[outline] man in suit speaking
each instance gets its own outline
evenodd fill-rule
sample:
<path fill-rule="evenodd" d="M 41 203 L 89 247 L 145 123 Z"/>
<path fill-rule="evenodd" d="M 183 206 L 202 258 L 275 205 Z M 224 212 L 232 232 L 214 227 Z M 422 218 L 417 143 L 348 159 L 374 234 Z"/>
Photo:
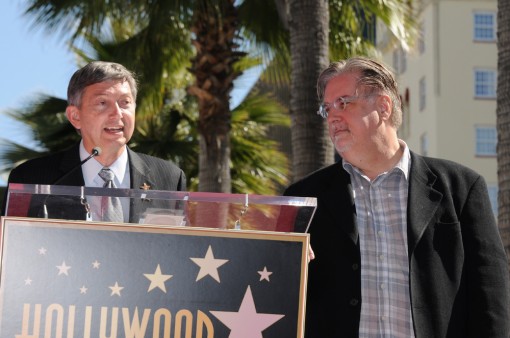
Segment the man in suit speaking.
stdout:
<path fill-rule="evenodd" d="M 134 133 L 137 90 L 137 84 L 134 74 L 122 65 L 110 62 L 95 61 L 88 64 L 74 73 L 68 85 L 68 105 L 66 109 L 66 117 L 82 137 L 81 141 L 65 151 L 27 161 L 12 170 L 7 183 L 42 184 L 95 187 L 102 187 L 107 184 L 100 174 L 104 170 L 113 175 L 111 186 L 129 189 L 145 189 L 179 191 L 186 189 L 186 178 L 184 172 L 172 162 L 132 151 L 127 145 Z M 75 205 L 71 208 L 63 207 L 66 203 L 59 200 L 61 206 L 57 208 L 48 208 L 48 218 L 104 220 L 101 208 L 86 208 Z M 127 199 L 121 199 L 121 215 L 118 221 L 137 222 L 140 209 Z M 36 216 L 41 217 L 39 209 Z M 3 206 L 2 215 L 6 214 Z"/>

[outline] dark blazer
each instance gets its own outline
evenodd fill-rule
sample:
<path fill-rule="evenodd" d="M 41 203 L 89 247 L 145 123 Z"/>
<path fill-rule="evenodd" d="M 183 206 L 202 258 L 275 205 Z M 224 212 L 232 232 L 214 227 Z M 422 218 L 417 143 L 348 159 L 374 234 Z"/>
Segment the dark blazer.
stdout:
<path fill-rule="evenodd" d="M 450 161 L 423 157 L 411 152 L 407 217 L 411 304 L 416 338 L 484 338 L 509 336 L 509 277 L 508 262 L 492 210 L 484 179 L 472 170 Z M 309 263 L 305 329 L 307 338 L 358 337 L 361 304 L 360 253 L 355 208 L 349 174 L 344 170 L 341 161 L 320 170 L 293 184 L 285 191 L 285 195 L 317 197 L 318 206 L 309 230 L 311 245 L 317 258 Z"/>
<path fill-rule="evenodd" d="M 85 185 L 81 166 L 73 171 L 80 164 L 79 149 L 79 143 L 67 150 L 47 156 L 27 161 L 12 170 L 7 183 L 43 184 L 52 184 L 72 186 L 81 186 Z M 137 153 L 127 148 L 129 162 L 131 189 L 141 188 L 145 183 L 152 190 L 181 191 L 186 190 L 186 178 L 184 172 L 172 162 L 144 154 Z M 48 207 L 49 217 L 53 218 L 85 220 L 85 208 L 75 198 L 53 200 L 46 200 L 46 204 L 54 203 L 59 205 L 58 209 Z M 130 222 L 137 223 L 139 214 L 149 207 L 158 207 L 157 203 L 162 201 L 133 200 L 130 209 Z M 3 216 L 5 213 L 5 201 L 1 211 Z M 66 214 L 54 213 L 57 209 Z M 40 217 L 40 210 L 37 210 L 38 215 L 30 215 Z"/>

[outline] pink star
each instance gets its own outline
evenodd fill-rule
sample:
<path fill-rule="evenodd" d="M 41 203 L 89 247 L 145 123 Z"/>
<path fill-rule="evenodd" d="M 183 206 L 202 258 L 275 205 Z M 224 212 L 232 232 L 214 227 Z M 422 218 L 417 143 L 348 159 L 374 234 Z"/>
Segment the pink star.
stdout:
<path fill-rule="evenodd" d="M 263 338 L 262 333 L 264 330 L 280 319 L 285 315 L 273 314 L 257 313 L 250 287 L 248 286 L 240 307 L 238 312 L 216 311 L 209 311 L 231 330 L 229 338 Z"/>
<path fill-rule="evenodd" d="M 269 276 L 273 273 L 269 271 L 268 271 L 266 266 L 263 267 L 265 268 L 261 271 L 258 271 L 258 272 L 260 275 L 260 281 L 265 280 L 267 280 L 269 283 L 270 279 Z"/>

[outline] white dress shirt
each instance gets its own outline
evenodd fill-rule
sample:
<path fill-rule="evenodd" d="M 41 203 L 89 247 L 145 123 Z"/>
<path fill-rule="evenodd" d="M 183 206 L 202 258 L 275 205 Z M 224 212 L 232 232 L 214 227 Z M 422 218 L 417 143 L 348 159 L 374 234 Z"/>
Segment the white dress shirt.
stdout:
<path fill-rule="evenodd" d="M 130 174 L 128 162 L 128 156 L 127 149 L 125 149 L 117 160 L 109 167 L 115 175 L 114 182 L 116 188 L 130 189 Z M 98 174 L 103 167 L 94 157 L 82 165 L 82 169 L 85 185 L 87 187 L 103 187 L 104 183 L 103 179 Z M 90 207 L 91 212 L 87 216 L 87 220 L 92 221 L 100 221 L 101 217 L 99 211 L 101 210 L 100 205 L 100 196 L 87 196 L 87 201 Z M 129 212 L 130 198 L 120 198 L 124 216 L 124 221 L 129 223 Z M 91 155 L 86 151 L 82 140 L 79 148 L 80 154 L 80 158 L 82 161 Z"/>

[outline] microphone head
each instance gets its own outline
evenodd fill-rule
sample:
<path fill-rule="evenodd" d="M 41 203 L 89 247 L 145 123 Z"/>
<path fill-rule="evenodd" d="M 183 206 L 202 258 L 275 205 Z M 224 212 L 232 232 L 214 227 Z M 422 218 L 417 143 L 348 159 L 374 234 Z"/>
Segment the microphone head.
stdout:
<path fill-rule="evenodd" d="M 97 146 L 93 148 L 92 153 L 93 156 L 99 156 L 101 154 L 102 150 L 99 146 Z"/>

